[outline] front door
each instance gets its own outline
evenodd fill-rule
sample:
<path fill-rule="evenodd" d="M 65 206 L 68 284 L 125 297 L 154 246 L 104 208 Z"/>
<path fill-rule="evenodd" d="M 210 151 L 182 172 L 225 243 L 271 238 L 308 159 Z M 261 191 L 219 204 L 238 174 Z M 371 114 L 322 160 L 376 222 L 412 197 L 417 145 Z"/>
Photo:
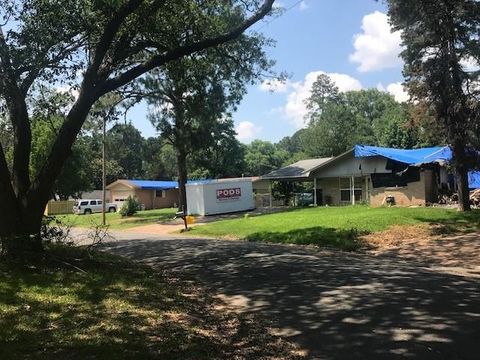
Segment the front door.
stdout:
<path fill-rule="evenodd" d="M 319 206 L 323 205 L 323 193 L 322 189 L 316 189 L 316 204 L 314 204 Z"/>

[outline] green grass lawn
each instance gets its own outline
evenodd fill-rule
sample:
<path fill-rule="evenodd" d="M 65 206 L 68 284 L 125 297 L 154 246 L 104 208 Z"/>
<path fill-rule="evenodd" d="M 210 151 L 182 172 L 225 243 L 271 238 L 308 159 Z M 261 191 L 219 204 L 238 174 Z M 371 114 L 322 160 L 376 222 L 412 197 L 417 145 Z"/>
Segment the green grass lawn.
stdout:
<path fill-rule="evenodd" d="M 122 216 L 118 213 L 107 213 L 106 216 L 107 224 L 109 225 L 110 229 L 117 230 L 125 229 L 137 226 L 152 224 L 172 219 L 178 209 L 174 208 L 169 208 L 167 209 L 160 209 L 141 211 L 131 217 L 122 218 Z M 101 224 L 102 218 L 102 214 L 96 213 L 97 214 L 85 215 L 79 215 L 73 214 L 56 216 L 66 224 L 70 224 L 75 227 L 91 227 L 92 225 Z"/>
<path fill-rule="evenodd" d="M 193 228 L 190 234 L 232 238 L 246 239 L 252 241 L 260 241 L 280 243 L 311 244 L 336 247 L 346 250 L 353 250 L 359 246 L 358 237 L 360 235 L 384 230 L 393 225 L 411 225 L 423 223 L 438 223 L 451 230 L 474 231 L 480 229 L 480 211 L 475 211 L 469 214 L 462 214 L 454 210 L 435 208 L 402 208 L 398 207 L 372 208 L 365 206 L 349 206 L 347 207 L 323 207 L 299 209 L 272 214 L 220 221 Z"/>
<path fill-rule="evenodd" d="M 206 293 L 195 288 L 169 281 L 148 267 L 137 265 L 121 258 L 98 253 L 89 256 L 80 248 L 55 248 L 48 252 L 48 260 L 34 266 L 23 266 L 0 261 L 0 359 L 196 359 L 233 358 L 235 354 L 245 352 L 247 358 L 256 358 L 263 353 L 288 359 L 287 353 L 282 353 L 286 347 L 277 346 L 279 340 L 266 334 L 265 329 L 255 323 L 231 313 L 215 310 L 215 305 Z"/>

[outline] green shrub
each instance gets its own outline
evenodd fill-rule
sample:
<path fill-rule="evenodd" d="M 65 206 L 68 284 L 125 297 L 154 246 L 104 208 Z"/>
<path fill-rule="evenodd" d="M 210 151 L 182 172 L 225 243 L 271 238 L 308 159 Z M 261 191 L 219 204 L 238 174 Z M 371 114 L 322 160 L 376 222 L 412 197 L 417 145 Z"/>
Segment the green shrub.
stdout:
<path fill-rule="evenodd" d="M 125 201 L 119 211 L 122 217 L 131 216 L 135 215 L 141 208 L 141 205 L 135 197 L 129 196 Z"/>

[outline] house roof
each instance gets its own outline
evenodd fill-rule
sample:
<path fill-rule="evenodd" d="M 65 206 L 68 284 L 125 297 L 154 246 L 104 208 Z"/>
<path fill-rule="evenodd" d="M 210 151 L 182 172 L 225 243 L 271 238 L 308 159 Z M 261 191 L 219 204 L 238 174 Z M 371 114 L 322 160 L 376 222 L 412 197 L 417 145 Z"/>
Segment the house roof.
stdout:
<path fill-rule="evenodd" d="M 452 158 L 452 153 L 449 147 L 434 147 L 414 149 L 399 149 L 361 145 L 355 145 L 354 152 L 355 157 L 361 157 L 380 156 L 410 165 L 418 165 L 426 163 L 439 162 L 449 162 Z"/>
<path fill-rule="evenodd" d="M 323 158 L 302 160 L 282 168 L 273 171 L 267 174 L 262 176 L 261 179 L 274 180 L 280 180 L 309 179 L 310 173 L 321 166 L 325 163 L 332 159 L 331 157 L 328 158 Z"/>
<path fill-rule="evenodd" d="M 120 179 L 108 185 L 106 189 L 110 189 L 120 184 L 128 187 L 132 189 L 161 190 L 166 190 L 178 188 L 178 181 L 167 181 L 145 180 L 136 180 Z M 190 180 L 187 182 L 188 184 L 195 183 L 219 183 L 223 182 L 244 181 L 258 181 L 258 177 L 244 177 L 242 178 L 230 178 L 218 179 L 196 180 Z"/>
<path fill-rule="evenodd" d="M 174 181 L 167 181 L 145 180 L 134 180 L 123 179 L 115 181 L 114 183 L 108 185 L 106 189 L 110 189 L 116 185 L 121 184 L 131 188 L 151 190 L 166 190 L 178 188 L 178 182 Z"/>
<path fill-rule="evenodd" d="M 381 156 L 407 164 L 416 166 L 429 163 L 433 163 L 448 164 L 453 158 L 453 154 L 451 149 L 449 146 L 439 147 L 434 147 L 414 149 L 404 149 L 386 148 L 361 145 L 356 145 L 354 148 L 355 157 Z M 469 189 L 475 189 L 480 188 L 480 171 L 471 171 L 468 174 Z"/>
<path fill-rule="evenodd" d="M 142 189 L 159 190 L 166 190 L 171 189 L 178 188 L 178 182 L 176 181 L 165 181 L 143 180 L 129 180 L 133 185 L 137 187 Z"/>
<path fill-rule="evenodd" d="M 239 177 L 235 178 L 230 178 L 212 179 L 187 180 L 187 185 L 211 184 L 214 183 L 221 183 L 242 182 L 251 182 L 258 181 L 258 177 Z"/>

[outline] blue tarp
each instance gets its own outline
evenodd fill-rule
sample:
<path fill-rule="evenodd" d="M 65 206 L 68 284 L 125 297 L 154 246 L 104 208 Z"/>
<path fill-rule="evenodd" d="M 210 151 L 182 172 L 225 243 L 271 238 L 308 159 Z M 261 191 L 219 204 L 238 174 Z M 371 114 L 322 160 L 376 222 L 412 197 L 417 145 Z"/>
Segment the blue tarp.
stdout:
<path fill-rule="evenodd" d="M 178 188 L 178 182 L 174 181 L 164 181 L 142 180 L 129 180 L 132 184 L 142 189 L 155 190 L 165 190 Z"/>
<path fill-rule="evenodd" d="M 363 157 L 380 156 L 410 165 L 418 165 L 427 163 L 438 162 L 448 163 L 453 157 L 451 149 L 447 146 L 443 147 L 435 147 L 415 149 L 399 149 L 360 145 L 355 145 L 354 151 L 355 157 Z M 480 171 L 473 171 L 469 173 L 469 187 L 472 189 L 480 188 Z"/>
<path fill-rule="evenodd" d="M 355 145 L 354 152 L 356 157 L 360 157 L 381 156 L 407 164 L 412 165 L 440 161 L 447 161 L 451 160 L 451 152 L 449 147 L 435 147 L 415 149 L 399 149 L 360 145 Z"/>
<path fill-rule="evenodd" d="M 469 188 L 472 189 L 476 189 L 480 188 L 480 171 L 473 171 L 469 173 Z"/>

